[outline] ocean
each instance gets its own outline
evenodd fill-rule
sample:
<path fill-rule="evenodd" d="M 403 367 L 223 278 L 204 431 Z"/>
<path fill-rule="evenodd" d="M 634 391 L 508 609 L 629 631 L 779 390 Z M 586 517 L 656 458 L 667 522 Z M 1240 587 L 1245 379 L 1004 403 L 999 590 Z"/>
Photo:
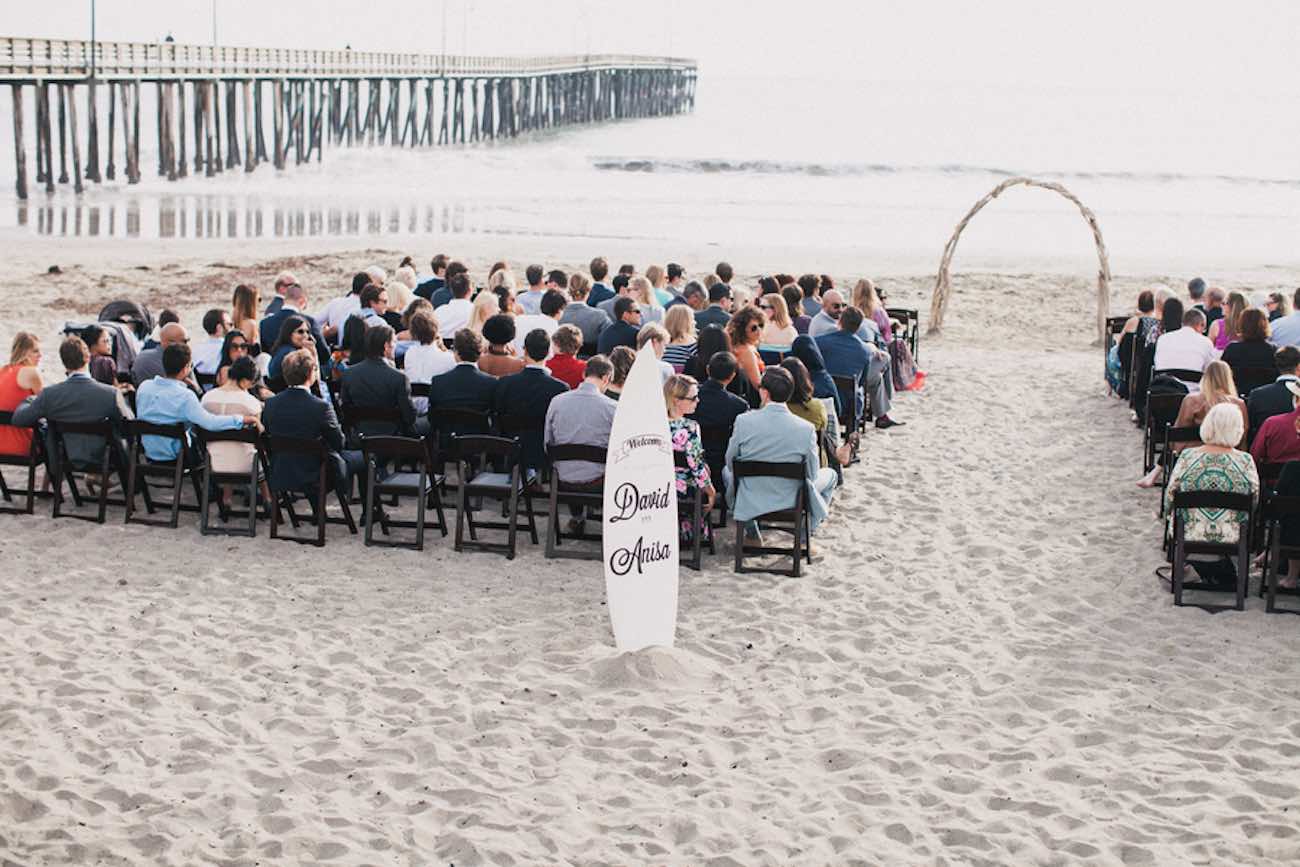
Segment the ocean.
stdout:
<path fill-rule="evenodd" d="M 591 239 L 594 247 L 616 247 L 620 240 L 661 242 L 668 260 L 676 248 L 777 246 L 861 257 L 865 269 L 878 260 L 936 262 L 953 228 L 972 204 L 1002 180 L 1020 174 L 1064 184 L 1097 214 L 1115 270 L 1294 266 L 1300 259 L 1300 118 L 1296 97 L 1235 93 L 1136 91 L 1112 92 L 1046 87 L 765 79 L 712 78 L 702 74 L 695 114 L 548 131 L 505 142 L 418 150 L 327 148 L 323 162 L 276 172 L 268 166 L 170 182 L 157 176 L 148 152 L 142 154 L 143 183 L 90 185 L 80 199 L 64 187 L 50 197 L 37 188 L 25 205 L 13 195 L 12 135 L 0 135 L 0 242 L 42 236 L 97 236 L 123 239 L 313 237 L 456 237 L 466 235 L 529 237 Z M 1090 233 L 1071 203 L 1047 191 L 1016 188 L 984 210 L 963 235 L 957 259 L 966 266 L 1011 267 L 1023 259 L 1073 266 L 1095 260 Z M 150 147 L 152 104 L 144 102 L 141 138 Z"/>

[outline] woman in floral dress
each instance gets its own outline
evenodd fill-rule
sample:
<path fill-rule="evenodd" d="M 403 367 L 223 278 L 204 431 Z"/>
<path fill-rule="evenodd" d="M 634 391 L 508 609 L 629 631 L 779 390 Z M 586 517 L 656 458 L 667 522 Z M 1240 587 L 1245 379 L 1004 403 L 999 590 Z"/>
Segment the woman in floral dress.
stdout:
<path fill-rule="evenodd" d="M 1208 491 L 1245 494 L 1257 497 L 1261 488 L 1255 462 L 1250 454 L 1235 448 L 1242 438 L 1245 426 L 1240 410 L 1231 403 L 1218 403 L 1211 408 L 1200 425 L 1201 446 L 1185 449 L 1178 457 L 1168 483 L 1167 494 L 1171 501 L 1175 492 Z M 1178 510 L 1184 526 L 1184 537 L 1187 541 L 1235 544 L 1239 541 L 1240 529 L 1249 516 L 1244 512 L 1215 509 L 1193 508 Z"/>
<path fill-rule="evenodd" d="M 680 523 L 681 544 L 693 543 L 697 530 L 705 541 L 711 536 L 708 515 L 715 501 L 716 494 L 705 458 L 699 426 L 697 422 L 684 416 L 695 411 L 699 398 L 698 384 L 695 379 L 686 375 L 676 374 L 667 379 L 663 387 L 669 422 L 669 430 L 674 452 L 684 452 L 687 466 L 675 468 L 676 489 L 679 496 L 693 498 L 696 489 L 703 491 L 703 526 L 695 528 L 692 514 L 682 516 Z"/>

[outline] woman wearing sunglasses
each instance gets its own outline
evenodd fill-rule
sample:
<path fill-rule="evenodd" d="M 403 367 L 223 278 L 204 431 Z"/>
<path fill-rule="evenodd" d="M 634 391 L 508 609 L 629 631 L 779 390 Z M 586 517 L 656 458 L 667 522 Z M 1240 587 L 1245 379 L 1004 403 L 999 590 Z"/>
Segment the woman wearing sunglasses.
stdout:
<path fill-rule="evenodd" d="M 262 375 L 257 368 L 256 360 L 252 354 L 255 344 L 240 330 L 232 330 L 226 334 L 222 347 L 216 375 L 216 384 L 219 388 L 225 386 L 229 380 L 231 364 L 240 359 L 248 359 L 254 366 L 255 372 L 249 391 L 251 395 L 259 400 L 266 400 L 272 394 L 265 386 Z"/>
<path fill-rule="evenodd" d="M 736 356 L 740 371 L 751 385 L 757 390 L 765 366 L 759 356 L 758 347 L 761 342 L 765 323 L 764 313 L 756 307 L 748 306 L 737 311 L 728 324 L 727 330 L 731 341 L 732 351 Z"/>
<path fill-rule="evenodd" d="M 675 487 L 679 497 L 692 498 L 698 488 L 703 494 L 703 526 L 694 526 L 693 515 L 680 514 L 680 541 L 684 545 L 693 543 L 696 532 L 700 533 L 702 540 L 707 541 L 710 533 L 708 515 L 712 510 L 716 497 L 705 455 L 698 423 L 686 416 L 696 410 L 699 402 L 699 389 L 696 380 L 689 376 L 676 374 L 666 380 L 663 388 L 669 423 L 670 437 L 674 451 L 684 453 L 687 466 L 675 468 Z"/>

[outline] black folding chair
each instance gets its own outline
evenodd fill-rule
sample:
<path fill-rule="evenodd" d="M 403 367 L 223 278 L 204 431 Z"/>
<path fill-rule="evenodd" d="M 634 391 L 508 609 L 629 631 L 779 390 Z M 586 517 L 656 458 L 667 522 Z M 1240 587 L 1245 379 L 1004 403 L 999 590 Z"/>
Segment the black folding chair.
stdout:
<path fill-rule="evenodd" d="M 122 474 L 121 458 L 113 448 L 113 441 L 117 434 L 114 423 L 106 418 L 98 421 L 79 422 L 47 420 L 51 448 L 57 457 L 54 468 L 52 484 L 53 494 L 52 518 L 65 517 L 104 524 L 108 505 L 125 506 L 125 500 L 108 498 L 109 472 L 115 470 Z M 98 472 L 100 492 L 97 497 L 98 508 L 95 517 L 63 512 L 63 483 L 66 479 L 74 505 L 79 508 L 85 503 L 77 484 L 77 475 Z M 102 439 L 101 459 L 98 465 L 83 463 L 75 466 L 68 456 L 65 437 L 70 436 L 90 436 Z"/>
<path fill-rule="evenodd" d="M 430 434 L 436 447 L 435 455 L 439 472 L 446 475 L 446 463 L 456 464 L 456 458 L 451 445 L 454 436 L 475 435 L 492 435 L 495 431 L 491 414 L 484 410 L 478 410 L 453 406 L 435 407 L 428 415 L 431 427 Z M 448 488 L 459 487 L 448 480 L 445 484 Z"/>
<path fill-rule="evenodd" d="M 5 503 L 14 503 L 13 495 L 25 496 L 26 505 L 22 508 L 10 505 L 0 506 L 0 514 L 34 514 L 34 499 L 42 494 L 36 490 L 36 469 L 44 459 L 40 429 L 31 429 L 32 434 L 30 447 L 26 455 L 14 455 L 0 454 L 0 467 L 9 466 L 25 467 L 27 471 L 27 481 L 26 488 L 10 488 L 3 474 L 4 470 L 0 469 L 0 495 Z M 0 412 L 0 426 L 12 426 L 12 412 Z"/>
<path fill-rule="evenodd" d="M 1163 468 L 1161 475 L 1161 503 L 1160 518 L 1164 518 L 1166 507 L 1166 495 L 1168 482 L 1181 449 L 1177 453 L 1173 447 L 1181 445 L 1184 449 L 1200 443 L 1200 426 L 1190 426 L 1178 428 L 1166 425 L 1162 439 L 1161 457 Z"/>
<path fill-rule="evenodd" d="M 549 493 L 547 538 L 545 555 L 548 559 L 561 558 L 571 559 L 602 560 L 603 555 L 601 551 L 571 549 L 566 551 L 559 550 L 566 538 L 572 541 L 602 541 L 602 534 L 589 533 L 585 531 L 565 533 L 561 530 L 560 505 L 570 505 L 598 511 L 603 510 L 603 476 L 600 484 L 586 483 L 573 484 L 564 482 L 555 468 L 557 461 L 582 461 L 604 465 L 606 461 L 607 447 L 583 444 L 554 444 L 547 448 L 548 462 L 552 468 L 550 479 Z"/>
<path fill-rule="evenodd" d="M 210 432 L 198 429 L 194 432 L 208 455 L 202 474 L 202 493 L 200 507 L 200 531 L 202 535 L 222 535 L 255 537 L 261 483 L 267 478 L 267 464 L 260 433 L 256 428 L 250 427 L 236 430 Z M 213 467 L 213 461 L 208 449 L 213 443 L 232 443 L 253 446 L 248 472 L 218 472 Z M 223 523 L 228 523 L 232 518 L 247 517 L 247 529 L 228 526 L 217 527 L 211 524 L 210 517 L 212 493 L 217 486 L 225 486 L 243 491 L 247 501 L 247 510 L 238 511 L 218 500 L 218 508 Z M 267 503 L 265 508 L 270 509 L 271 505 Z"/>
<path fill-rule="evenodd" d="M 397 407 L 363 407 L 348 403 L 341 404 L 341 425 L 350 448 L 359 446 L 362 436 L 366 434 L 362 426 L 379 424 L 392 430 L 381 434 L 376 432 L 375 435 L 392 436 L 399 430 L 402 422 L 401 414 Z"/>
<path fill-rule="evenodd" d="M 535 438 L 534 442 L 539 444 L 543 442 L 545 421 L 544 417 L 502 414 L 494 417 L 497 432 L 501 437 L 518 439 L 521 444 L 521 451 L 526 438 Z M 549 477 L 549 469 L 546 465 L 543 446 L 543 454 L 542 467 L 520 467 L 525 484 L 532 488 L 534 493 L 544 494 L 544 490 L 541 486 L 545 479 Z"/>
<path fill-rule="evenodd" d="M 725 463 L 725 452 L 733 431 L 731 426 L 712 426 L 700 425 L 701 438 L 705 451 L 713 484 L 718 494 L 714 499 L 718 517 L 713 527 L 720 528 L 727 526 L 727 507 L 723 481 L 723 470 Z"/>
<path fill-rule="evenodd" d="M 1251 495 L 1218 491 L 1176 491 L 1170 507 L 1173 511 L 1173 529 L 1172 533 L 1173 555 L 1172 586 L 1175 606 L 1192 605 L 1211 612 L 1223 610 L 1243 610 L 1247 589 L 1250 562 L 1249 543 L 1253 521 L 1253 504 Z M 1188 590 L 1221 590 L 1218 586 L 1201 582 L 1187 583 L 1183 575 L 1189 553 L 1235 557 L 1237 578 L 1235 587 L 1236 597 L 1235 605 L 1213 605 L 1201 603 L 1183 603 L 1183 593 Z M 1237 543 L 1186 541 L 1182 512 L 1193 508 L 1240 511 L 1247 515 L 1246 520 L 1240 523 Z"/>
<path fill-rule="evenodd" d="M 790 508 L 772 511 L 753 519 L 761 532 L 766 523 L 768 529 L 789 532 L 793 538 L 790 548 L 764 545 L 745 546 L 744 537 L 745 521 L 736 520 L 735 559 L 734 569 L 737 573 L 756 572 L 773 572 L 799 578 L 801 571 L 801 558 L 811 564 L 810 545 L 810 516 L 807 504 L 807 482 L 805 465 L 801 461 L 780 463 L 736 460 L 731 464 L 738 495 L 744 479 L 768 477 L 797 480 L 799 483 L 793 504 Z M 792 567 L 788 570 L 744 566 L 746 556 L 778 554 L 792 557 Z"/>
<path fill-rule="evenodd" d="M 896 337 L 905 341 L 908 345 L 914 361 L 919 363 L 919 313 L 917 309 L 893 307 L 886 307 L 886 314 L 892 319 L 899 320 L 903 326 L 901 331 Z"/>
<path fill-rule="evenodd" d="M 1167 368 L 1165 369 L 1153 369 L 1150 374 L 1151 378 L 1161 375 L 1169 376 L 1179 380 L 1185 383 L 1200 383 L 1203 374 L 1202 371 L 1190 369 L 1175 369 Z"/>
<path fill-rule="evenodd" d="M 1232 369 L 1234 381 L 1239 396 L 1245 401 L 1251 390 L 1259 386 L 1271 384 L 1276 381 L 1278 374 L 1275 367 L 1238 367 Z"/>
<path fill-rule="evenodd" d="M 427 382 L 411 382 L 410 385 L 412 399 L 420 397 L 427 399 L 430 395 L 431 391 L 431 384 Z"/>
<path fill-rule="evenodd" d="M 126 422 L 125 427 L 129 443 L 125 522 L 176 529 L 181 509 L 198 512 L 204 498 L 199 479 L 206 468 L 206 461 L 201 460 L 188 467 L 186 463 L 188 440 L 184 424 L 159 425 L 137 419 Z M 154 463 L 143 454 L 143 436 L 151 436 L 173 440 L 177 447 L 176 457 L 170 461 Z M 157 507 L 170 508 L 170 518 L 166 520 L 135 517 L 135 498 L 137 490 L 142 494 L 147 514 L 152 515 Z M 169 502 L 155 503 L 151 491 L 150 479 L 159 479 L 170 484 L 156 487 L 170 487 L 171 497 Z M 195 506 L 182 506 L 183 483 L 188 475 L 195 493 Z"/>
<path fill-rule="evenodd" d="M 854 434 L 860 434 L 865 431 L 865 416 L 858 411 L 856 392 L 858 380 L 854 377 L 846 376 L 831 376 L 840 400 L 840 412 L 837 420 L 843 429 L 845 440 L 853 443 L 849 465 L 859 462 L 859 446 Z"/>
<path fill-rule="evenodd" d="M 1143 432 L 1144 440 L 1144 473 L 1150 472 L 1159 456 L 1163 453 L 1163 432 L 1176 421 L 1179 410 L 1187 394 L 1148 394 Z"/>
<path fill-rule="evenodd" d="M 217 386 L 217 375 L 214 373 L 202 373 L 195 371 L 194 374 L 195 382 L 201 391 L 205 393 Z"/>
<path fill-rule="evenodd" d="M 1276 603 L 1279 593 L 1292 596 L 1300 595 L 1300 591 L 1278 587 L 1281 560 L 1284 555 L 1289 560 L 1300 559 L 1300 545 L 1286 545 L 1281 542 L 1282 522 L 1286 520 L 1300 521 L 1300 497 L 1265 494 L 1262 499 L 1260 512 L 1265 531 L 1265 557 L 1261 593 L 1266 598 L 1265 609 L 1267 613 L 1285 613 L 1300 614 L 1300 608 L 1290 608 L 1278 607 Z"/>
<path fill-rule="evenodd" d="M 458 552 L 468 547 L 480 550 L 505 552 L 508 559 L 515 559 L 518 529 L 527 529 L 533 544 L 538 544 L 538 539 L 530 492 L 523 479 L 519 462 L 519 444 L 517 440 L 485 435 L 453 435 L 452 448 L 459 470 L 461 482 L 458 488 L 458 515 L 454 546 Z M 503 521 L 483 521 L 474 519 L 473 501 L 476 497 L 498 500 L 506 504 L 506 513 Z M 505 530 L 508 536 L 505 544 L 484 542 L 477 539 L 477 529 Z M 525 504 L 525 523 L 520 524 L 519 500 L 522 496 Z M 470 540 L 464 541 L 464 528 L 468 525 Z M 502 466 L 502 471 L 493 470 L 493 465 Z"/>
<path fill-rule="evenodd" d="M 681 562 L 689 568 L 697 571 L 701 570 L 703 538 L 708 527 L 706 523 L 710 517 L 703 510 L 703 490 L 692 484 L 693 494 L 687 496 L 677 495 L 679 523 L 683 517 L 690 517 L 692 529 L 692 543 L 690 552 L 679 551 Z M 689 471 L 689 467 L 685 452 L 674 450 L 674 468 Z M 711 532 L 707 543 L 710 554 L 717 554 Z"/>
<path fill-rule="evenodd" d="M 440 491 L 445 477 L 435 471 L 435 460 L 429 441 L 425 439 L 391 436 L 364 436 L 361 443 L 367 466 L 365 546 L 407 547 L 423 551 L 427 506 L 433 505 L 437 519 L 433 526 L 445 537 L 448 532 Z M 414 543 L 374 539 L 373 531 L 375 521 L 370 519 L 384 497 L 399 498 L 403 496 L 416 497 L 416 519 L 412 521 L 384 517 L 379 520 L 386 536 L 390 527 L 416 529 Z M 378 468 L 390 464 L 407 468 L 380 479 L 377 475 Z"/>
<path fill-rule="evenodd" d="M 328 464 L 331 459 L 330 451 L 321 440 L 271 436 L 267 440 L 268 460 L 273 464 L 277 456 L 294 454 L 314 459 L 318 462 L 318 473 L 315 491 L 283 489 L 278 490 L 272 487 L 272 499 L 270 537 L 320 547 L 325 545 L 326 524 L 341 524 L 347 526 L 350 533 L 356 536 L 357 528 L 346 498 L 336 494 L 342 513 L 342 518 L 333 518 L 328 515 L 326 507 L 327 497 L 331 487 L 328 483 Z M 281 510 L 283 506 L 295 531 L 300 524 L 293 508 L 294 497 L 300 493 L 312 506 L 317 533 L 315 537 L 285 536 L 280 535 L 279 528 L 282 518 Z M 310 498 L 315 492 L 315 499 Z"/>

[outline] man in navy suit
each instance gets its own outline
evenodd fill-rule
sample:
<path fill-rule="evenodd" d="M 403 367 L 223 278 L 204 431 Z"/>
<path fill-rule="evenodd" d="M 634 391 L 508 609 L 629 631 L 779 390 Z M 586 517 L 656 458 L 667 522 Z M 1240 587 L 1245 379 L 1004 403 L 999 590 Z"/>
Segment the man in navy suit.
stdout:
<path fill-rule="evenodd" d="M 567 385 L 551 375 L 544 363 L 550 351 L 550 339 L 545 330 L 539 328 L 531 331 L 524 337 L 524 348 L 528 364 L 522 371 L 497 380 L 492 407 L 499 417 L 505 415 L 514 416 L 536 425 L 536 429 L 522 432 L 519 436 L 521 447 L 521 464 L 525 469 L 541 471 L 545 461 L 543 430 L 548 409 L 553 398 L 569 390 Z"/>
<path fill-rule="evenodd" d="M 590 271 L 592 279 L 592 287 L 586 301 L 588 306 L 595 307 L 608 300 L 615 297 L 616 293 L 611 287 L 604 282 L 608 275 L 609 267 L 607 260 L 601 256 L 592 260 L 590 264 Z"/>
<path fill-rule="evenodd" d="M 720 282 L 711 287 L 708 294 L 709 306 L 695 314 L 696 326 L 698 331 L 709 325 L 716 325 L 725 328 L 731 317 L 730 309 L 732 302 L 731 290 L 729 285 Z"/>
<path fill-rule="evenodd" d="M 362 421 L 357 426 L 354 434 L 420 436 L 427 432 L 427 424 L 418 425 L 407 377 L 388 363 L 394 354 L 395 338 L 392 328 L 381 322 L 368 326 L 365 335 L 365 360 L 350 366 L 343 373 L 341 389 L 341 402 L 345 407 L 349 405 L 361 408 L 398 409 L 401 421 L 396 425 L 381 421 Z M 349 443 L 358 447 L 360 443 Z"/>
<path fill-rule="evenodd" d="M 330 362 L 329 348 L 314 318 L 306 312 L 307 306 L 306 292 L 300 284 L 294 283 L 285 288 L 282 305 L 278 310 L 261 320 L 258 327 L 259 338 L 263 351 L 271 352 L 277 340 L 284 320 L 295 314 L 301 316 L 306 320 L 316 347 L 318 363 L 321 369 L 327 369 Z"/>
<path fill-rule="evenodd" d="M 641 325 L 641 312 L 635 300 L 629 296 L 621 296 L 616 299 L 613 309 L 615 322 L 602 331 L 598 340 L 598 353 L 607 356 L 616 346 L 627 346 L 635 349 Z"/>
<path fill-rule="evenodd" d="M 446 272 L 449 260 L 445 254 L 439 253 L 434 256 L 431 261 L 432 276 L 415 287 L 414 294 L 422 298 L 431 299 L 435 292 L 446 285 Z"/>
<path fill-rule="evenodd" d="M 448 408 L 471 410 L 486 413 L 491 410 L 497 379 L 479 369 L 477 362 L 483 350 L 482 336 L 468 329 L 463 329 L 457 332 L 453 340 L 453 350 L 458 364 L 449 371 L 431 378 L 428 417 L 431 429 L 439 432 L 441 448 L 450 446 L 450 434 L 480 434 L 489 432 L 484 428 L 470 426 L 460 423 L 440 423 L 439 409 Z"/>
<path fill-rule="evenodd" d="M 340 497 L 345 499 L 350 495 L 352 478 L 358 475 L 360 483 L 364 484 L 364 460 L 360 451 L 345 450 L 343 434 L 331 404 L 311 393 L 310 388 L 317 381 L 319 369 L 316 358 L 310 350 L 300 349 L 288 354 L 282 362 L 282 375 L 288 387 L 267 401 L 262 412 L 262 422 L 267 434 L 273 436 L 322 440 L 330 451 L 327 467 L 327 484 L 333 484 Z M 318 466 L 314 458 L 295 454 L 272 455 L 269 484 L 273 491 L 304 491 L 314 498 L 317 494 Z"/>
<path fill-rule="evenodd" d="M 699 385 L 699 399 L 694 412 L 688 416 L 702 426 L 725 431 L 729 440 L 737 417 L 751 409 L 746 400 L 728 391 L 727 387 L 738 374 L 738 362 L 731 352 L 718 352 L 713 355 L 707 366 L 708 380 Z M 706 461 L 714 478 L 721 479 L 727 441 L 717 442 L 706 439 L 703 444 Z"/>
<path fill-rule="evenodd" d="M 1258 386 L 1251 390 L 1247 398 L 1247 405 L 1250 427 L 1250 440 L 1253 441 L 1254 435 L 1268 418 L 1291 412 L 1294 408 L 1294 397 L 1287 387 L 1286 383 L 1300 381 L 1297 376 L 1297 369 L 1300 365 L 1300 349 L 1291 345 L 1284 345 L 1275 351 L 1274 362 L 1279 375 L 1273 384 Z"/>
<path fill-rule="evenodd" d="M 890 375 L 890 363 L 888 354 L 867 345 L 856 335 L 863 322 L 863 314 L 856 307 L 846 307 L 839 317 L 837 330 L 814 339 L 824 358 L 827 372 L 833 376 L 853 377 L 854 381 L 857 410 L 861 415 L 863 405 L 864 387 L 870 396 L 870 404 L 877 428 L 887 428 L 904 424 L 890 418 L 888 414 L 891 405 L 884 378 Z"/>

